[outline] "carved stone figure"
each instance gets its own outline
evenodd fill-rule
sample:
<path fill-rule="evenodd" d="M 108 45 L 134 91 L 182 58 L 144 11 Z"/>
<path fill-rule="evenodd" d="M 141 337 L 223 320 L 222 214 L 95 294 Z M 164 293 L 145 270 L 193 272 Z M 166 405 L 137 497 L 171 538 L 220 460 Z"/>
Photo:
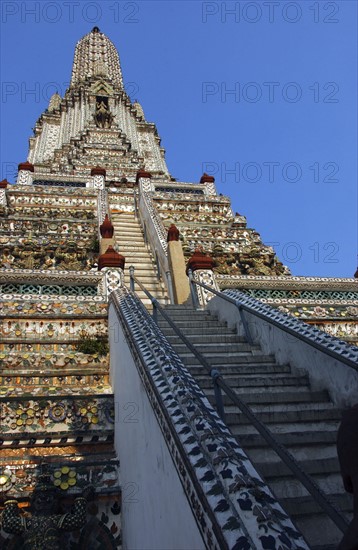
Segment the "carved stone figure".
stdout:
<path fill-rule="evenodd" d="M 94 116 L 97 127 L 103 128 L 107 128 L 107 129 L 111 128 L 114 118 L 113 114 L 110 111 L 108 107 L 104 102 L 105 101 L 101 101 L 96 103 L 96 112 Z"/>
<path fill-rule="evenodd" d="M 93 487 L 86 488 L 82 497 L 76 498 L 74 504 L 70 513 L 62 514 L 57 514 L 57 489 L 51 483 L 49 475 L 41 475 L 38 483 L 32 495 L 31 502 L 31 517 L 27 517 L 20 515 L 17 500 L 9 500 L 5 502 L 5 508 L 2 514 L 2 525 L 5 532 L 10 534 L 21 535 L 23 539 L 23 550 L 60 550 L 61 546 L 61 532 L 72 531 L 79 529 L 85 525 L 86 521 L 86 510 L 87 500 L 93 492 Z"/>

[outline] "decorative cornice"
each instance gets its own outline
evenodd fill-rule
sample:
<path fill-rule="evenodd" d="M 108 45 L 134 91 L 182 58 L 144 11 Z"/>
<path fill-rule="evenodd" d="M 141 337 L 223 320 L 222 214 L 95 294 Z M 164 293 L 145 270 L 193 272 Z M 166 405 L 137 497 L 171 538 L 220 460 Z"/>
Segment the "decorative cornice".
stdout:
<path fill-rule="evenodd" d="M 311 344 L 324 350 L 329 354 L 339 358 L 357 371 L 358 371 L 358 347 L 348 345 L 346 342 L 328 335 L 321 331 L 291 316 L 265 304 L 258 300 L 249 296 L 246 294 L 237 290 L 225 290 L 224 294 L 238 303 L 238 304 L 251 313 L 265 319 L 268 323 L 272 323 L 289 332 L 301 339 Z"/>
<path fill-rule="evenodd" d="M 7 189 L 7 193 L 23 195 L 28 195 L 32 194 L 37 195 L 60 195 L 64 196 L 69 195 L 76 195 L 80 197 L 87 196 L 97 196 L 98 190 L 86 187 L 65 187 L 60 189 L 61 186 L 50 187 L 29 185 L 25 187 L 20 185 L 12 185 Z M 58 181 L 59 183 L 64 182 L 78 181 L 79 183 L 83 183 L 83 177 L 80 181 L 73 177 L 58 177 L 54 175 L 49 175 L 49 178 L 38 178 L 36 174 L 36 180 L 39 181 L 50 179 L 54 181 Z"/>
<path fill-rule="evenodd" d="M 123 270 L 125 265 L 125 257 L 116 252 L 112 246 L 109 246 L 104 254 L 100 255 L 98 261 L 98 269 L 99 271 L 106 267 L 112 267 L 119 268 Z"/>
<path fill-rule="evenodd" d="M 209 183 L 213 183 L 215 182 L 215 178 L 214 177 L 209 175 L 206 173 L 204 173 L 201 178 L 200 180 L 200 184 Z"/>
<path fill-rule="evenodd" d="M 137 172 L 136 177 L 136 183 L 138 184 L 140 179 L 150 179 L 152 178 L 152 174 L 149 172 L 142 170 L 141 170 Z"/>
<path fill-rule="evenodd" d="M 19 170 L 25 171 L 34 172 L 34 165 L 31 163 L 27 161 L 23 163 L 20 163 L 18 166 L 18 170 L 21 171 Z"/>
<path fill-rule="evenodd" d="M 236 275 L 226 275 L 216 274 L 217 281 L 221 289 L 228 288 L 252 288 L 289 289 L 296 290 L 300 289 L 315 290 L 349 290 L 358 292 L 358 279 L 350 278 L 331 278 L 309 277 L 287 276 L 258 276 Z"/>
<path fill-rule="evenodd" d="M 194 202 L 217 203 L 231 205 L 230 197 L 224 196 L 215 196 L 205 195 L 203 192 L 203 186 L 199 184 L 171 182 L 155 182 L 155 191 L 153 197 L 156 200 L 176 200 L 180 202 L 188 202 L 186 201 Z M 170 189 L 170 191 L 160 191 L 161 186 Z M 200 192 L 200 194 L 194 194 L 192 190 Z M 187 189 L 187 195 L 183 194 Z M 177 189 L 181 192 L 176 192 Z"/>
<path fill-rule="evenodd" d="M 214 265 L 213 259 L 202 251 L 198 249 L 196 249 L 193 255 L 189 259 L 187 264 L 186 273 L 190 268 L 192 271 L 201 270 L 212 270 Z"/>
<path fill-rule="evenodd" d="M 96 272 L 80 271 L 39 270 L 21 269 L 12 269 L 0 268 L 0 283 L 7 283 L 14 282 L 18 283 L 49 284 L 62 284 L 67 285 L 71 284 L 80 285 L 98 285 L 102 280 L 102 275 Z"/>

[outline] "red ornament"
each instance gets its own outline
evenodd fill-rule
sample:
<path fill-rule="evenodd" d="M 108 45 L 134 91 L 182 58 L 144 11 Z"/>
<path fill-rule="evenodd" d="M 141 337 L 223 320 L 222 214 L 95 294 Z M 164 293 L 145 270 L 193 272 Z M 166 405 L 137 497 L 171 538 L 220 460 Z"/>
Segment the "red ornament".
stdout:
<path fill-rule="evenodd" d="M 179 231 L 177 227 L 173 224 L 172 223 L 169 229 L 168 228 L 167 242 L 174 241 L 179 241 Z"/>
<path fill-rule="evenodd" d="M 204 173 L 201 178 L 200 181 L 201 184 L 208 183 L 213 183 L 215 182 L 215 178 L 214 177 L 209 175 L 206 173 Z"/>
<path fill-rule="evenodd" d="M 97 166 L 91 169 L 91 176 L 93 176 L 100 175 L 105 177 L 106 175 L 106 171 L 105 169 L 98 166 Z"/>
<path fill-rule="evenodd" d="M 187 274 L 189 269 L 193 271 L 199 270 L 212 270 L 214 265 L 213 259 L 202 251 L 197 248 L 194 253 L 188 261 L 186 270 Z"/>
<path fill-rule="evenodd" d="M 19 171 L 22 170 L 27 171 L 34 172 L 34 165 L 31 163 L 27 161 L 23 163 L 21 163 L 18 165 L 18 169 Z"/>
<path fill-rule="evenodd" d="M 112 267 L 124 269 L 125 263 L 125 257 L 121 255 L 114 250 L 112 246 L 109 246 L 105 253 L 99 256 L 98 265 L 98 269 L 99 271 L 106 267 Z"/>
<path fill-rule="evenodd" d="M 106 213 L 104 221 L 101 225 L 100 227 L 100 231 L 102 238 L 113 238 L 114 228 L 107 214 Z"/>
<path fill-rule="evenodd" d="M 139 183 L 139 179 L 144 178 L 149 178 L 149 180 L 152 176 L 151 173 L 147 172 L 143 170 L 141 170 L 137 172 L 136 178 L 136 182 L 137 184 Z"/>

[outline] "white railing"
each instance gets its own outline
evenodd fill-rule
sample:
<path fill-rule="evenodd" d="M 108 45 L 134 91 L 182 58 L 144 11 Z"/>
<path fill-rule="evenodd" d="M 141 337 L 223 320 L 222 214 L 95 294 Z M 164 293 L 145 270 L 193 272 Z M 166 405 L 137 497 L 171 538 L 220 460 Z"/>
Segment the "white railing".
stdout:
<path fill-rule="evenodd" d="M 167 248 L 167 232 L 157 211 L 153 204 L 150 194 L 144 190 L 140 182 L 139 191 L 139 202 L 138 206 L 139 218 L 143 229 L 145 241 L 150 247 L 154 256 L 157 268 L 157 274 L 158 278 L 162 277 L 168 291 L 171 302 L 173 303 L 173 294 L 171 276 L 169 266 Z"/>

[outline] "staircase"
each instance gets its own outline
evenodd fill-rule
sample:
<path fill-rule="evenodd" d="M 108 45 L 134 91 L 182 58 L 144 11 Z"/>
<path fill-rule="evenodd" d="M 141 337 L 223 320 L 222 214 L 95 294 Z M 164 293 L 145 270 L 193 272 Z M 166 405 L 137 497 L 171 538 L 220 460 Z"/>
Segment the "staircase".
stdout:
<path fill-rule="evenodd" d="M 351 519 L 352 503 L 350 496 L 344 492 L 336 452 L 336 434 L 341 415 L 332 403 L 326 391 L 312 391 L 307 375 L 293 374 L 289 365 L 278 365 L 273 356 L 263 354 L 258 345 L 251 345 L 206 311 L 198 311 L 180 306 L 167 306 L 166 311 L 185 335 L 205 357 L 210 364 L 219 369 L 225 380 L 250 407 L 257 416 L 273 433 L 280 443 L 290 451 L 306 472 L 312 476 L 332 502 Z M 313 549 L 327 550 L 336 548 L 342 537 L 341 533 L 309 495 L 306 490 L 259 434 L 237 407 L 223 394 L 227 424 L 287 512 Z M 163 318 L 159 314 L 158 325 L 215 407 L 214 394 L 212 379 Z"/>
<path fill-rule="evenodd" d="M 130 282 L 129 275 L 129 267 L 134 266 L 135 270 L 134 275 L 152 295 L 162 303 L 167 303 L 167 299 L 165 289 L 163 283 L 158 280 L 155 262 L 152 254 L 148 246 L 146 245 L 141 227 L 133 212 L 112 212 L 111 217 L 111 221 L 114 227 L 114 235 L 118 252 L 125 257 L 125 272 L 124 279 L 125 285 L 129 287 Z M 146 307 L 152 304 L 143 291 L 137 287 L 136 291 L 139 297 Z"/>

